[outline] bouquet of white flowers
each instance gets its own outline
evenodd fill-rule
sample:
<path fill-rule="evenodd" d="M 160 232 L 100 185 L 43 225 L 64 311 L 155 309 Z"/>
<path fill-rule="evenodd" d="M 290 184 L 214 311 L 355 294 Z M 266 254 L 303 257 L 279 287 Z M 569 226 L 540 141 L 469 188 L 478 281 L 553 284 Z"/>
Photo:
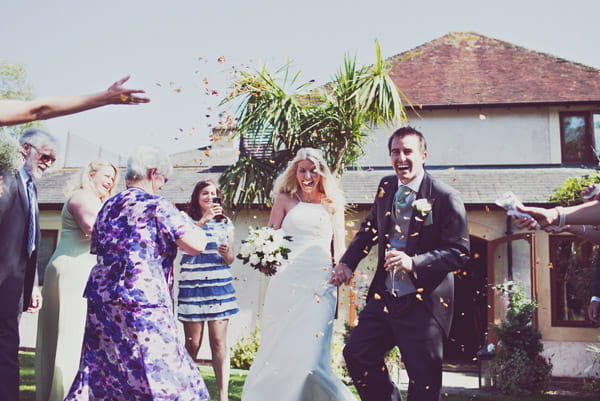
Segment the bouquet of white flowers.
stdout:
<path fill-rule="evenodd" d="M 239 253 L 237 257 L 242 260 L 244 264 L 249 263 L 254 268 L 262 272 L 268 276 L 274 275 L 277 271 L 277 269 L 288 256 L 291 251 L 286 245 L 285 241 L 292 241 L 292 237 L 284 235 L 283 230 L 276 230 L 271 227 L 249 227 L 249 235 L 247 239 L 242 241 L 242 245 Z"/>

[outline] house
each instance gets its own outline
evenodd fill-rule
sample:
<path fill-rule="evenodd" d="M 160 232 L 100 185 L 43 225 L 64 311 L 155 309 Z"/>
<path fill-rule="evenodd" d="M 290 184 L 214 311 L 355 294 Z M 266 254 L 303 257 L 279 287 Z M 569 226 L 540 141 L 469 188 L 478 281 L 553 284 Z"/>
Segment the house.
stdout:
<path fill-rule="evenodd" d="M 466 269 L 456 275 L 455 319 L 446 353 L 448 361 L 471 362 L 476 351 L 485 345 L 488 327 L 502 319 L 504 312 L 503 302 L 490 286 L 510 280 L 520 283 L 539 305 L 534 322 L 542 333 L 546 355 L 552 358 L 555 376 L 579 377 L 595 374 L 588 369 L 594 356 L 585 350 L 588 343 L 597 342 L 600 331 L 590 325 L 584 312 L 589 299 L 594 247 L 570 235 L 519 231 L 494 201 L 506 191 L 513 191 L 525 204 L 549 205 L 548 196 L 569 177 L 586 175 L 597 166 L 596 156 L 600 151 L 600 70 L 469 32 L 449 34 L 390 58 L 395 82 L 412 101 L 414 108 L 410 113 L 410 124 L 424 133 L 428 141 L 427 169 L 431 174 L 459 190 L 467 207 L 473 256 Z M 348 241 L 368 211 L 380 178 L 392 173 L 387 152 L 388 131 L 378 128 L 372 135 L 364 158 L 341 178 L 348 202 L 354 205 L 354 212 L 346 216 Z M 238 143 L 222 132 L 212 147 L 173 156 L 178 166 L 163 193 L 181 207 L 187 202 L 194 184 L 200 179 L 217 178 L 222 168 L 237 158 Z M 260 315 L 267 279 L 236 261 L 233 267 L 242 312 L 232 320 L 230 344 L 251 332 Z M 46 257 L 53 248 L 60 223 L 61 185 L 75 171 L 64 169 L 47 175 L 39 184 Z M 375 264 L 375 251 L 361 263 L 356 280 L 357 292 L 346 287 L 339 292 L 339 320 L 353 322 L 356 318 L 356 304 L 360 302 L 360 287 L 368 281 Z M 233 215 L 237 241 L 245 237 L 248 226 L 266 224 L 269 212 L 252 208 Z"/>

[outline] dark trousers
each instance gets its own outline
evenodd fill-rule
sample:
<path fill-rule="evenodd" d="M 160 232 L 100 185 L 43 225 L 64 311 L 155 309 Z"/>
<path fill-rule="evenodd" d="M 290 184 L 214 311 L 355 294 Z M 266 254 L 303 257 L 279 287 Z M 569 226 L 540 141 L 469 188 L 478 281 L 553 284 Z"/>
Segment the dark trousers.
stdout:
<path fill-rule="evenodd" d="M 371 298 L 360 315 L 358 326 L 354 328 L 343 351 L 348 370 L 362 401 L 398 401 L 402 399 L 399 390 L 390 379 L 384 360 L 384 354 L 396 345 L 398 346 L 409 377 L 408 401 L 439 401 L 442 381 L 442 366 L 444 334 L 441 328 L 424 304 L 413 295 L 394 297 L 387 292 L 380 294 L 380 299 Z"/>
<path fill-rule="evenodd" d="M 19 315 L 13 316 L 0 316 L 0 400 L 5 401 L 18 401 L 19 397 L 19 362 L 18 358 L 19 340 Z"/>

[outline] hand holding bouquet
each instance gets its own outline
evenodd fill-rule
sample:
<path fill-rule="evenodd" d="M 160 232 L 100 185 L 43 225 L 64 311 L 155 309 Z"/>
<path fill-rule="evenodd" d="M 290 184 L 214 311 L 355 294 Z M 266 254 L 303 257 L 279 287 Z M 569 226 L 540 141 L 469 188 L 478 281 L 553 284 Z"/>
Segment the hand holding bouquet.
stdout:
<path fill-rule="evenodd" d="M 291 251 L 286 245 L 286 241 L 292 241 L 292 237 L 284 235 L 283 230 L 276 230 L 271 227 L 259 227 L 255 228 L 249 227 L 249 235 L 247 239 L 242 241 L 240 252 L 237 257 L 242 260 L 244 264 L 249 263 L 254 268 L 262 272 L 268 276 L 274 275 L 277 271 L 277 269 L 288 256 Z"/>

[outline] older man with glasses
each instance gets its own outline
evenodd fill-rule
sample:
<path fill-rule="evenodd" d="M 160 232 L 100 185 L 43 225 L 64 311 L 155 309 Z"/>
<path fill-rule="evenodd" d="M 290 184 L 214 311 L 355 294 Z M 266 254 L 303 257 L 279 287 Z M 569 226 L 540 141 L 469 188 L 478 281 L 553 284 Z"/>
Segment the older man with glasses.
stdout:
<path fill-rule="evenodd" d="M 19 140 L 24 163 L 22 167 L 15 170 L 0 171 L 4 189 L 0 201 L 0 401 L 17 401 L 19 397 L 19 364 L 18 359 L 19 337 L 19 321 L 22 311 L 35 312 L 41 308 L 42 300 L 36 284 L 37 259 L 40 239 L 39 216 L 35 183 L 55 161 L 58 147 L 58 143 L 54 137 L 42 130 L 32 129 L 25 132 Z"/>

